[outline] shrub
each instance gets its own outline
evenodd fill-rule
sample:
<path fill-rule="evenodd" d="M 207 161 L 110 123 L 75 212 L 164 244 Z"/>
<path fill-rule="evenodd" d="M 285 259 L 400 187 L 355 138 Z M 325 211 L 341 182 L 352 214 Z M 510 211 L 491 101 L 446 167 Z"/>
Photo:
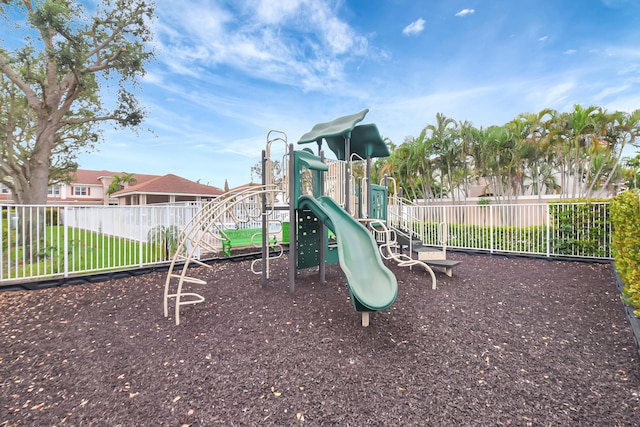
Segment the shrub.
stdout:
<path fill-rule="evenodd" d="M 609 255 L 604 251 L 607 246 L 607 222 L 609 206 L 608 200 L 592 199 L 586 200 L 572 200 L 549 204 L 553 234 L 551 241 L 551 252 L 557 254 L 603 257 Z"/>
<path fill-rule="evenodd" d="M 545 253 L 546 249 L 545 226 L 539 226 L 518 227 L 512 226 L 492 226 L 449 223 L 447 231 L 449 245 L 481 249 L 490 249 L 508 251 L 519 251 L 539 253 Z M 439 223 L 426 222 L 424 226 L 426 236 L 438 236 Z M 440 245 L 439 241 L 435 239 L 424 243 L 434 245 Z M 415 225 L 413 229 L 420 229 Z"/>
<path fill-rule="evenodd" d="M 54 226 L 59 225 L 59 219 L 58 221 L 59 213 L 59 208 L 46 208 L 45 215 L 45 224 L 48 226 Z"/>
<path fill-rule="evenodd" d="M 612 240 L 612 249 L 616 268 L 624 284 L 623 297 L 626 303 L 635 309 L 635 314 L 640 316 L 640 192 L 636 190 L 628 190 L 615 197 L 611 203 L 611 213 L 613 225 Z"/>

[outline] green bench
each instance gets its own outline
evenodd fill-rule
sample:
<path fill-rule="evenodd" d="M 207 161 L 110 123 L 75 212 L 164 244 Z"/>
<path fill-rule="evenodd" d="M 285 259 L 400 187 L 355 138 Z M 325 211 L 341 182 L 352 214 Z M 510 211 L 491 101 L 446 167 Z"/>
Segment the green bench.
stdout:
<path fill-rule="evenodd" d="M 223 238 L 222 243 L 222 252 L 230 257 L 232 248 L 253 247 L 261 246 L 262 242 L 262 228 L 250 228 L 248 229 L 233 229 L 225 230 L 226 239 Z M 289 223 L 283 223 L 282 232 L 282 243 L 288 243 L 289 237 Z M 268 240 L 269 247 L 274 247 L 277 243 L 277 237 L 273 235 Z"/>

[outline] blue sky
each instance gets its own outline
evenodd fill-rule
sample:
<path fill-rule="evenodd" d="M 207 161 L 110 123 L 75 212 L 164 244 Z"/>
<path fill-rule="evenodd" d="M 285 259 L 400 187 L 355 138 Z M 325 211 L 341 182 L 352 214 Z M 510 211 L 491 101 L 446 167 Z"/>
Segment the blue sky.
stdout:
<path fill-rule="evenodd" d="M 569 112 L 574 104 L 602 106 L 610 110 L 630 111 L 640 108 L 640 0 L 294 0 L 232 1 L 218 0 L 157 0 L 156 59 L 148 68 L 138 96 L 150 114 L 140 133 L 108 129 L 98 151 L 80 156 L 80 168 L 164 175 L 170 173 L 222 188 L 226 178 L 232 187 L 251 181 L 250 167 L 258 161 L 270 129 L 284 131 L 292 144 L 317 123 L 370 108 L 364 123 L 376 123 L 382 135 L 399 144 L 408 136 L 415 136 L 440 113 L 457 120 L 467 120 L 478 126 L 501 125 L 524 112 L 537 112 L 546 107 Z"/>

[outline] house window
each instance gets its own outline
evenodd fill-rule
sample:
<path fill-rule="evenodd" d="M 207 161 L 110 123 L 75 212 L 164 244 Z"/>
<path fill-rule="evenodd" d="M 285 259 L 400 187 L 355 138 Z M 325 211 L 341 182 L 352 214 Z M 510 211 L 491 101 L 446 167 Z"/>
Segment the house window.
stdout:
<path fill-rule="evenodd" d="M 84 186 L 74 186 L 74 196 L 87 196 L 88 194 L 88 187 Z"/>
<path fill-rule="evenodd" d="M 1 190 L 0 190 L 2 194 L 9 194 L 10 192 L 9 188 L 4 184 L 1 185 Z"/>
<path fill-rule="evenodd" d="M 58 185 L 53 185 L 48 187 L 48 195 L 55 196 L 59 196 L 60 194 L 60 186 Z"/>

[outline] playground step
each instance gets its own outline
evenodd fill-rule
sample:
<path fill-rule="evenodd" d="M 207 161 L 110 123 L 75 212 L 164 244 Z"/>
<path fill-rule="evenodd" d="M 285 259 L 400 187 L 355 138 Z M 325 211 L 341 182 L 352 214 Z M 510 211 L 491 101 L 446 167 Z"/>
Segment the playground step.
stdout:
<path fill-rule="evenodd" d="M 461 263 L 461 261 L 451 260 L 427 260 L 425 263 L 431 267 L 436 267 L 443 268 L 446 275 L 452 278 L 452 271 L 454 267 Z"/>
<path fill-rule="evenodd" d="M 418 260 L 424 261 L 429 260 L 446 260 L 446 252 L 440 249 L 424 246 L 419 247 L 414 247 L 413 252 L 417 253 L 418 257 Z"/>
<path fill-rule="evenodd" d="M 404 246 L 419 247 L 423 245 L 422 241 L 418 239 L 409 239 L 409 237 L 400 233 L 395 233 L 397 234 L 396 239 L 398 243 L 400 246 Z"/>

